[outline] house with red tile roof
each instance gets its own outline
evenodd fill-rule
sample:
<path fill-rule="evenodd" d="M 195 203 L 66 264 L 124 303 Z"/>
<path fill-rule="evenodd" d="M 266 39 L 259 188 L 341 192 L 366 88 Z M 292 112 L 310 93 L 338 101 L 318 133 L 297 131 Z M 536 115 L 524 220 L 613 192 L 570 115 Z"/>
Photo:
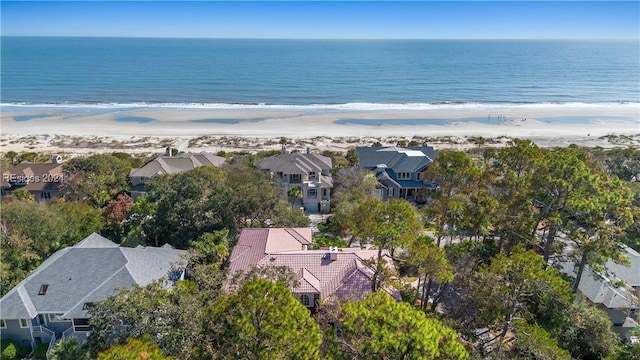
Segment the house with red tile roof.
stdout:
<path fill-rule="evenodd" d="M 287 266 L 296 276 L 298 284 L 295 288 L 291 289 L 295 296 L 300 299 L 301 303 L 310 309 L 314 309 L 320 302 L 329 301 L 335 298 L 347 300 L 364 298 L 367 293 L 371 292 L 371 283 L 374 271 L 365 264 L 367 260 L 376 259 L 379 250 L 366 250 L 358 248 L 335 248 L 320 250 L 309 250 L 312 240 L 311 228 L 247 228 L 242 230 L 238 241 L 231 254 L 229 272 L 230 278 L 241 272 L 248 272 L 254 267 L 277 266 Z M 393 267 L 392 259 L 385 253 L 388 266 Z M 399 294 L 394 291 L 388 291 L 395 297 L 400 300 Z"/>

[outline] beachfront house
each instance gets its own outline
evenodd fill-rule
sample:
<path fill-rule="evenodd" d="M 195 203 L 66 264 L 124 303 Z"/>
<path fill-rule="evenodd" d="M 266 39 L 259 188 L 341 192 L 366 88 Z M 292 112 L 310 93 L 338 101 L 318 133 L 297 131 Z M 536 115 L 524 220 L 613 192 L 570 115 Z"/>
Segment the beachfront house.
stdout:
<path fill-rule="evenodd" d="M 41 343 L 48 343 L 50 349 L 57 340 L 73 336 L 84 342 L 91 330 L 87 310 L 96 302 L 115 294 L 117 288 L 130 288 L 135 284 L 143 286 L 157 280 L 166 279 L 168 289 L 184 275 L 183 259 L 187 251 L 173 249 L 169 246 L 158 248 L 140 246 L 135 248 L 122 247 L 99 235 L 94 233 L 73 246 L 59 250 L 46 260 L 25 279 L 8 292 L 0 301 L 0 331 L 2 339 L 13 339 L 22 345 L 34 348 Z"/>
<path fill-rule="evenodd" d="M 629 339 L 631 331 L 639 328 L 638 321 L 640 314 L 640 253 L 629 247 L 623 245 L 625 254 L 630 260 L 630 266 L 618 264 L 610 259 L 605 265 L 605 271 L 599 272 L 587 265 L 584 271 L 577 289 L 592 303 L 606 311 L 613 325 L 612 329 L 623 339 Z M 576 274 L 576 265 L 572 262 L 560 262 L 561 271 L 575 278 Z"/>
<path fill-rule="evenodd" d="M 367 260 L 377 258 L 378 250 L 366 250 L 358 248 L 333 248 L 321 250 L 309 250 L 312 240 L 312 228 L 246 228 L 241 231 L 239 239 L 230 256 L 229 271 L 230 278 L 239 273 L 249 271 L 254 267 L 277 266 L 286 266 L 295 274 L 298 281 L 297 287 L 291 289 L 294 295 L 301 303 L 312 311 L 322 302 L 329 301 L 336 298 L 345 300 L 350 299 L 363 299 L 371 290 L 373 271 L 363 263 Z M 401 300 L 398 292 L 391 289 L 386 290 L 398 300 Z M 393 262 L 385 252 L 385 258 L 389 267 L 393 268 Z"/>
<path fill-rule="evenodd" d="M 375 194 L 382 200 L 387 200 L 391 198 L 400 199 L 421 203 L 425 201 L 423 190 L 437 188 L 436 184 L 423 182 L 419 176 L 431 164 L 438 154 L 433 148 L 425 144 L 421 147 L 357 147 L 356 151 L 358 158 L 358 168 L 375 172 L 378 183 Z"/>
<path fill-rule="evenodd" d="M 272 156 L 266 158 L 257 163 L 257 168 L 266 173 L 273 183 L 283 190 L 284 195 L 288 194 L 291 188 L 296 187 L 300 187 L 301 199 L 294 199 L 294 201 L 301 201 L 301 205 L 307 212 L 314 213 L 320 212 L 325 213 L 330 211 L 330 193 L 333 183 L 331 172 L 332 166 L 332 162 L 331 158 L 321 155 L 310 153 L 309 149 L 304 153 L 287 153 L 284 146 L 282 153 Z"/>
<path fill-rule="evenodd" d="M 134 200 L 144 195 L 146 191 L 145 187 L 145 183 L 149 180 L 159 175 L 179 173 L 191 170 L 201 166 L 209 166 L 220 167 L 225 162 L 225 158 L 204 152 L 193 154 L 180 154 L 173 156 L 170 148 L 166 148 L 165 155 L 156 158 L 146 163 L 139 168 L 135 168 L 130 171 L 129 177 L 132 185 L 131 192 L 131 196 Z"/>
<path fill-rule="evenodd" d="M 15 191 L 19 189 L 23 189 L 29 192 L 33 197 L 35 201 L 42 202 L 47 202 L 62 196 L 62 189 L 64 180 L 62 158 L 60 155 L 53 155 L 50 162 L 40 163 L 23 162 L 2 173 L 2 177 L 0 185 L 1 195 L 3 199 L 9 197 Z"/>

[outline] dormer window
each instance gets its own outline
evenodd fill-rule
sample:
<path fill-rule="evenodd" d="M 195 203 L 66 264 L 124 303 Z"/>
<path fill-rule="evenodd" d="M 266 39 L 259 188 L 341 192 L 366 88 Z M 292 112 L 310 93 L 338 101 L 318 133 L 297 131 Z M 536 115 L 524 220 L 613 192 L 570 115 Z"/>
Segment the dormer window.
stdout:
<path fill-rule="evenodd" d="M 49 285 L 50 284 L 42 284 L 39 291 L 38 295 L 45 295 L 48 289 Z"/>
<path fill-rule="evenodd" d="M 85 302 L 83 305 L 83 310 L 89 310 L 87 309 L 91 308 L 95 306 L 95 303 L 93 302 Z"/>

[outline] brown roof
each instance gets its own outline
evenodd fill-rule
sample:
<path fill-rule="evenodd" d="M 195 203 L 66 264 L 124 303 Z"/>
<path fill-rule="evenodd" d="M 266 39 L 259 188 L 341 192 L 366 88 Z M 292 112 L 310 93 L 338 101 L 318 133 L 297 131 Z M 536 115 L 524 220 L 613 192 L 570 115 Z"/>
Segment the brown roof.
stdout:
<path fill-rule="evenodd" d="M 61 187 L 63 180 L 62 163 L 34 163 L 24 162 L 15 166 L 8 171 L 3 173 L 2 187 L 12 189 L 22 188 L 31 192 L 44 191 L 56 191 Z"/>
<path fill-rule="evenodd" d="M 307 174 L 312 171 L 319 172 L 325 170 L 329 171 L 332 167 L 332 161 L 330 157 L 316 154 L 296 153 L 283 153 L 268 157 L 258 162 L 257 165 L 258 169 L 274 172 L 282 172 L 286 174 Z"/>
<path fill-rule="evenodd" d="M 210 166 L 219 167 L 225 162 L 225 158 L 204 152 L 196 154 L 182 154 L 174 156 L 161 156 L 146 163 L 142 167 L 131 169 L 130 173 L 130 177 L 141 177 L 152 178 L 158 175 L 184 172 L 202 166 Z"/>
<path fill-rule="evenodd" d="M 237 244 L 233 249 L 230 259 L 230 272 L 231 276 L 240 271 L 247 271 L 256 266 L 288 266 L 297 276 L 299 284 L 293 291 L 297 293 L 314 293 L 319 294 L 321 299 L 326 299 L 335 296 L 342 298 L 361 298 L 371 291 L 371 279 L 374 272 L 363 263 L 364 260 L 377 258 L 378 250 L 364 250 L 357 248 L 350 248 L 340 249 L 332 253 L 328 250 L 306 250 L 305 245 L 311 244 L 311 228 L 272 228 L 270 229 L 243 229 Z M 392 261 L 384 252 L 388 266 L 393 267 Z"/>

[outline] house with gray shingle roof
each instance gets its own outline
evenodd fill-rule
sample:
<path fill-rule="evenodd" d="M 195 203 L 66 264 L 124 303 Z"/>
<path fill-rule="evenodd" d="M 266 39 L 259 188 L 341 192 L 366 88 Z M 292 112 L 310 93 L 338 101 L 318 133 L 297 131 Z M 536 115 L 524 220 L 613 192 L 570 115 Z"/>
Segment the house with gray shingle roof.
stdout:
<path fill-rule="evenodd" d="M 630 266 L 618 264 L 610 259 L 604 266 L 605 271 L 599 272 L 588 265 L 585 268 L 579 284 L 578 289 L 590 302 L 597 305 L 607 312 L 613 325 L 613 330 L 623 338 L 629 338 L 629 332 L 640 327 L 636 320 L 640 310 L 640 253 L 627 246 L 623 246 L 626 255 L 630 260 Z M 576 277 L 575 263 L 570 262 L 562 262 L 560 266 L 561 271 L 571 276 Z"/>
<path fill-rule="evenodd" d="M 167 155 L 158 157 L 146 163 L 139 168 L 131 169 L 129 177 L 132 184 L 131 195 L 134 200 L 145 194 L 145 183 L 149 180 L 159 175 L 166 174 L 180 173 L 194 169 L 201 166 L 210 166 L 219 167 L 225 162 L 225 158 L 204 152 L 196 154 L 180 154 L 172 157 L 169 149 L 166 154 Z"/>
<path fill-rule="evenodd" d="M 253 228 L 242 229 L 239 239 L 230 256 L 229 274 L 230 278 L 241 272 L 249 272 L 253 267 L 286 266 L 296 275 L 298 282 L 297 288 L 291 289 L 295 297 L 300 299 L 301 303 L 312 310 L 322 301 L 330 301 L 335 298 L 342 299 L 362 299 L 372 290 L 371 284 L 374 271 L 365 264 L 369 260 L 376 259 L 379 250 L 366 250 L 358 248 L 349 248 L 322 250 L 309 250 L 308 247 L 312 242 L 311 228 L 268 228 L 263 229 Z M 388 267 L 393 268 L 393 263 L 390 257 L 385 253 L 385 258 Z M 388 290 L 396 299 L 400 300 L 399 294 L 395 291 Z"/>
<path fill-rule="evenodd" d="M 26 190 L 33 195 L 35 201 L 42 202 L 47 202 L 62 196 L 62 188 L 64 180 L 62 159 L 60 155 L 53 155 L 51 162 L 41 163 L 33 163 L 26 161 L 21 163 L 2 173 L 2 178 L 0 184 L 0 188 L 2 199 L 10 196 L 12 192 L 18 189 L 22 189 Z"/>
<path fill-rule="evenodd" d="M 266 173 L 274 184 L 283 189 L 285 195 L 293 187 L 300 187 L 302 194 L 302 205 L 307 212 L 313 213 L 330 211 L 330 192 L 333 187 L 333 182 L 331 173 L 332 165 L 332 159 L 326 156 L 311 153 L 308 151 L 305 153 L 287 153 L 285 147 L 281 154 L 268 157 L 257 163 L 257 168 Z"/>
<path fill-rule="evenodd" d="M 391 198 L 400 198 L 419 202 L 423 200 L 420 193 L 421 189 L 434 189 L 437 184 L 426 183 L 420 179 L 420 174 L 431 164 L 438 154 L 433 148 L 426 145 L 419 147 L 357 147 L 356 152 L 358 156 L 358 165 L 360 169 L 374 171 L 378 182 L 377 195 L 382 201 Z"/>
<path fill-rule="evenodd" d="M 41 343 L 53 344 L 56 339 L 72 336 L 84 341 L 90 332 L 87 309 L 97 302 L 115 294 L 117 288 L 130 288 L 135 284 L 143 286 L 157 280 L 167 279 L 167 287 L 173 286 L 173 282 L 183 275 L 185 251 L 166 247 L 161 248 L 147 247 L 128 248 L 120 246 L 97 234 L 94 233 L 75 245 L 59 250 L 46 260 L 25 279 L 8 292 L 0 301 L 1 337 L 15 340 L 25 345 L 34 347 Z"/>

